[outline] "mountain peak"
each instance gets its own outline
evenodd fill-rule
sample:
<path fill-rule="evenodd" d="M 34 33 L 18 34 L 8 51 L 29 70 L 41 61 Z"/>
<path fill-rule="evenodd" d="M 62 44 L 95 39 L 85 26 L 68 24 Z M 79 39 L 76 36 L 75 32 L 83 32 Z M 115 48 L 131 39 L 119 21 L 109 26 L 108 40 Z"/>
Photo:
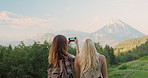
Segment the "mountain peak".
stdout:
<path fill-rule="evenodd" d="M 116 25 L 117 24 L 118 25 L 125 26 L 126 23 L 125 23 L 119 19 L 112 19 L 107 25 L 107 26 Z"/>
<path fill-rule="evenodd" d="M 122 20 L 116 19 L 112 19 L 114 20 L 110 20 L 112 21 L 106 25 L 102 28 L 93 33 L 93 37 L 96 42 L 99 38 L 100 42 L 105 42 L 103 43 L 111 45 L 113 46 L 117 43 L 121 41 L 126 39 L 140 37 L 140 36 L 144 36 L 144 34 L 140 32 L 136 29 L 129 25 L 124 22 L 120 21 Z"/>

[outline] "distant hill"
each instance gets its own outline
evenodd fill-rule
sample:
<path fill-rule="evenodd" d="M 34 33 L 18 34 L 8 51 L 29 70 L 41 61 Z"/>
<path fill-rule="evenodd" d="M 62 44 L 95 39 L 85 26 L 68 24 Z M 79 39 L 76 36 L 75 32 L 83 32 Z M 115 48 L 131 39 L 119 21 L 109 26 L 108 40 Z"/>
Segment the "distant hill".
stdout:
<path fill-rule="evenodd" d="M 68 36 L 66 37 L 79 36 L 90 36 L 87 34 L 90 34 L 85 32 L 73 30 L 64 30 L 62 31 L 57 32 L 54 34 L 60 34 Z"/>
<path fill-rule="evenodd" d="M 26 39 L 22 41 L 24 42 L 23 43 L 27 46 L 31 45 L 36 41 L 32 39 Z"/>
<path fill-rule="evenodd" d="M 51 42 L 52 40 L 55 36 L 55 34 L 51 33 L 47 33 L 43 35 L 35 41 L 38 41 L 36 42 L 44 43 L 44 41 Z"/>
<path fill-rule="evenodd" d="M 67 38 L 72 37 L 77 37 L 79 42 L 79 43 L 80 48 L 83 44 L 85 40 L 85 39 L 90 38 L 92 38 L 90 36 L 92 35 L 89 33 L 79 31 L 73 30 L 64 30 L 62 31 L 55 33 L 56 34 L 61 34 L 67 37 Z M 72 43 L 72 47 L 74 45 L 76 45 Z"/>
<path fill-rule="evenodd" d="M 116 55 L 119 51 L 121 53 L 122 52 L 126 52 L 135 48 L 146 42 L 148 39 L 148 34 L 147 36 L 136 38 L 125 40 L 121 42 L 112 48 L 116 49 L 114 50 L 116 51 L 114 51 Z"/>

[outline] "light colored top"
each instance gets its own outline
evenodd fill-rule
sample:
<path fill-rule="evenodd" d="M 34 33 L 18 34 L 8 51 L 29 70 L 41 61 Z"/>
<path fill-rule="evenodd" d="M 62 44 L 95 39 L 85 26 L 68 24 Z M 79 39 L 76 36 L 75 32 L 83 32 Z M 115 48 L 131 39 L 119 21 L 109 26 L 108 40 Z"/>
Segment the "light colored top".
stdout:
<path fill-rule="evenodd" d="M 99 57 L 98 58 L 99 62 L 100 61 L 98 64 L 97 68 L 91 71 L 89 71 L 84 74 L 80 73 L 80 74 L 80 78 L 100 78 L 98 77 L 103 78 L 101 71 L 102 65 L 100 60 L 99 61 Z M 82 71 L 81 66 L 80 68 L 80 72 Z M 98 56 L 98 55 L 97 54 L 97 56 Z"/>

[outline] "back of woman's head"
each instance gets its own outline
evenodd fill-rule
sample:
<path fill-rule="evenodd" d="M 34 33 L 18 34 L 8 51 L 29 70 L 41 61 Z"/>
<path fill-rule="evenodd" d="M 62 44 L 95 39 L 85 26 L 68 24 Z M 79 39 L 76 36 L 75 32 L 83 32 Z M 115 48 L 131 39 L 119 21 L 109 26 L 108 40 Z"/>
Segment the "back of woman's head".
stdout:
<path fill-rule="evenodd" d="M 98 62 L 97 52 L 94 44 L 90 39 L 86 39 L 86 40 L 83 45 L 82 49 L 80 53 L 80 64 L 82 69 L 82 73 L 87 73 L 85 72 L 90 71 L 96 69 L 97 65 L 97 64 L 99 61 Z"/>
<path fill-rule="evenodd" d="M 54 67 L 60 66 L 59 65 L 59 61 L 61 60 L 65 60 L 65 56 L 68 54 L 67 49 L 67 40 L 65 36 L 61 35 L 56 35 L 58 36 L 55 36 L 52 42 L 51 47 L 49 53 L 48 62 L 52 63 Z"/>

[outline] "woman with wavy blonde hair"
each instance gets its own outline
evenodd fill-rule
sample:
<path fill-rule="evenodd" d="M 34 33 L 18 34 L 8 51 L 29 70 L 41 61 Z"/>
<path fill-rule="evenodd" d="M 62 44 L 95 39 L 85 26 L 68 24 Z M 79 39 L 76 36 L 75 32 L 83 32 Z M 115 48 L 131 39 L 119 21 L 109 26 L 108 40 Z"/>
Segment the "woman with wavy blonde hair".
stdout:
<path fill-rule="evenodd" d="M 93 42 L 89 39 L 86 39 L 86 41 L 84 43 L 81 51 L 80 54 L 75 57 L 75 63 L 74 65 L 76 73 L 76 78 L 108 78 L 107 73 L 106 60 L 105 56 L 98 53 Z"/>

